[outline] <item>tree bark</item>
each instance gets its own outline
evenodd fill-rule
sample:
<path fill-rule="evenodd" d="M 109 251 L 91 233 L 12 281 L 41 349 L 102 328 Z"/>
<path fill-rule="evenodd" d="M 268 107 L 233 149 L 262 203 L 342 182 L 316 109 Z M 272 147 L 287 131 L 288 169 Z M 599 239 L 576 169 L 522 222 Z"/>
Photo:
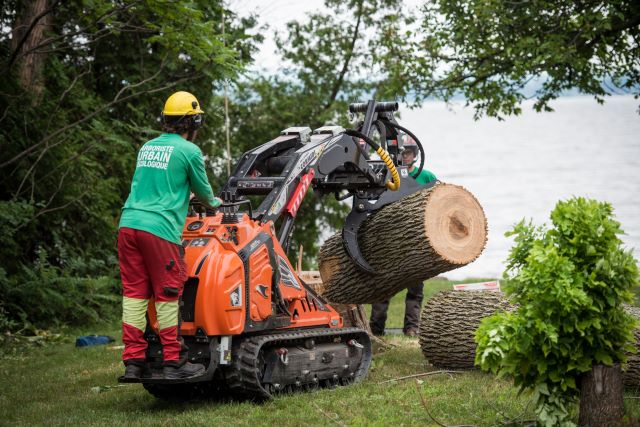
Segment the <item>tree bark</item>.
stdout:
<path fill-rule="evenodd" d="M 627 361 L 624 367 L 623 380 L 625 387 L 632 388 L 637 390 L 640 389 L 640 327 L 637 327 L 634 331 L 634 344 L 636 349 L 636 353 L 626 353 Z M 640 307 L 629 306 L 625 306 L 626 312 L 635 317 L 638 322 L 640 326 Z"/>
<path fill-rule="evenodd" d="M 509 304 L 505 296 L 500 292 L 474 291 L 445 291 L 437 294 L 429 300 L 422 310 L 419 332 L 419 341 L 423 354 L 431 364 L 442 368 L 465 369 L 470 369 L 474 368 L 476 348 L 475 334 L 482 319 L 491 315 L 500 310 L 513 310 L 513 306 Z"/>
<path fill-rule="evenodd" d="M 357 327 L 364 330 L 371 336 L 371 331 L 364 307 L 363 305 L 333 303 L 329 301 L 329 304 L 343 317 L 344 327 Z M 299 274 L 300 279 L 322 297 L 324 289 L 320 275 L 318 271 L 301 271 Z"/>
<path fill-rule="evenodd" d="M 581 393 L 580 397 L 579 424 L 580 427 L 596 427 L 619 426 L 621 423 L 624 411 L 623 402 L 623 385 L 621 369 L 619 363 L 612 366 L 594 365 L 591 371 L 582 376 L 580 387 Z"/>
<path fill-rule="evenodd" d="M 341 235 L 334 235 L 325 242 L 319 251 L 318 264 L 324 287 L 324 295 L 328 300 L 339 303 L 356 304 L 375 303 L 385 301 L 401 290 L 413 286 L 439 274 L 469 264 L 480 255 L 485 245 L 487 236 L 487 224 L 482 208 L 473 195 L 462 187 L 441 183 L 408 196 L 377 211 L 364 221 L 359 231 L 359 244 L 361 253 L 377 273 L 371 274 L 363 271 L 354 264 L 344 248 Z"/>
<path fill-rule="evenodd" d="M 17 17 L 12 30 L 12 60 L 17 57 L 18 79 L 24 90 L 32 93 L 34 107 L 40 103 L 42 93 L 44 89 L 43 69 L 46 58 L 46 54 L 34 50 L 42 41 L 52 25 L 52 18 L 51 14 L 53 7 L 49 8 L 49 0 L 31 0 L 25 5 L 23 14 Z"/>

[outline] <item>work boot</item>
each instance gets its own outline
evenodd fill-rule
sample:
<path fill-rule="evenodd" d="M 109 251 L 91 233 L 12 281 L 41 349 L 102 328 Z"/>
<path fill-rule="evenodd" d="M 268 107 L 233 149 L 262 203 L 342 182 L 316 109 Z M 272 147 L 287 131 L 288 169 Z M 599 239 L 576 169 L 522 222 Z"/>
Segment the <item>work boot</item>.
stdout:
<path fill-rule="evenodd" d="M 205 369 L 202 364 L 194 364 L 187 362 L 180 367 L 172 366 L 163 366 L 163 377 L 166 379 L 182 379 L 200 375 L 204 373 Z"/>
<path fill-rule="evenodd" d="M 418 329 L 412 328 L 410 328 L 404 332 L 404 335 L 410 337 L 416 337 L 420 334 L 419 333 Z"/>
<path fill-rule="evenodd" d="M 134 364 L 128 364 L 125 368 L 125 372 L 123 378 L 127 380 L 133 380 L 140 379 L 142 375 L 143 370 L 142 366 L 141 366 Z"/>

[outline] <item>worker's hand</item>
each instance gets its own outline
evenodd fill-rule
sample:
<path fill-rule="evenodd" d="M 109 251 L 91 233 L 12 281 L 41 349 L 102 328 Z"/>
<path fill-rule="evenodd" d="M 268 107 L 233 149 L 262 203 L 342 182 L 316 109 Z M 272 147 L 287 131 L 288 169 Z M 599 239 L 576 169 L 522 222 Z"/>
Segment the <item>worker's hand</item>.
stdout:
<path fill-rule="evenodd" d="M 213 208 L 216 208 L 222 205 L 223 204 L 223 200 L 217 197 L 214 197 L 212 205 Z"/>

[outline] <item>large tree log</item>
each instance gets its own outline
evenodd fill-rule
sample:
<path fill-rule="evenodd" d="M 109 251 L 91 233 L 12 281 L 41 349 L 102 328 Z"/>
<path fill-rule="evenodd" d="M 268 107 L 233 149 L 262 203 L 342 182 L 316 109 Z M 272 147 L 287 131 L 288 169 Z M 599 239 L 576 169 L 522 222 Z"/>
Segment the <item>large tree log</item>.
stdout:
<path fill-rule="evenodd" d="M 419 341 L 423 354 L 433 365 L 443 368 L 469 369 L 474 367 L 476 348 L 474 337 L 482 319 L 491 315 L 500 310 L 510 311 L 516 309 L 507 300 L 502 293 L 494 292 L 454 291 L 445 291 L 437 294 L 427 302 L 422 311 L 419 332 Z M 636 353 L 627 353 L 627 363 L 622 367 L 623 371 L 622 379 L 625 387 L 632 389 L 640 389 L 640 327 L 634 330 Z M 625 310 L 640 322 L 640 307 L 630 306 L 625 306 Z"/>
<path fill-rule="evenodd" d="M 419 342 L 423 353 L 430 363 L 437 367 L 460 369 L 469 369 L 474 368 L 476 345 L 474 338 L 477 329 L 482 319 L 491 315 L 500 310 L 513 310 L 502 292 L 466 291 L 445 291 L 437 294 L 430 299 L 422 310 L 419 332 Z"/>
<path fill-rule="evenodd" d="M 371 274 L 363 271 L 355 265 L 344 249 L 341 234 L 330 237 L 321 248 L 318 258 L 319 269 L 324 286 L 324 296 L 331 301 L 340 303 L 357 304 L 373 303 L 385 301 L 401 290 L 442 273 L 468 264 L 480 255 L 486 243 L 487 233 L 486 219 L 482 208 L 473 195 L 462 187 L 442 183 L 415 193 L 385 207 L 365 220 L 359 231 L 359 245 L 363 255 L 377 273 Z"/>
<path fill-rule="evenodd" d="M 357 327 L 364 330 L 371 336 L 371 331 L 364 307 L 363 305 L 334 303 L 329 301 L 330 305 L 343 317 L 344 327 Z M 318 271 L 300 271 L 299 276 L 302 281 L 317 293 L 322 296 L 324 291 L 324 287 L 320 275 Z"/>

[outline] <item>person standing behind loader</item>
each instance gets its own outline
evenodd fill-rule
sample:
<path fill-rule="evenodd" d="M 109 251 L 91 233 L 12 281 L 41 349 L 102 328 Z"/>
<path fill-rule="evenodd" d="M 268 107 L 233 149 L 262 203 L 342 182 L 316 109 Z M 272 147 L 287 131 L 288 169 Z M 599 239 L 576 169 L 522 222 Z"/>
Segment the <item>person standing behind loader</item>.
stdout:
<path fill-rule="evenodd" d="M 119 226 L 118 249 L 123 291 L 123 342 L 125 346 L 122 357 L 125 367 L 124 379 L 136 379 L 141 377 L 146 361 L 147 342 L 144 337 L 147 322 L 146 315 L 149 299 L 154 298 L 160 339 L 163 349 L 163 374 L 165 378 L 172 379 L 190 377 L 204 373 L 204 365 L 188 363 L 181 355 L 182 344 L 179 335 L 179 301 L 187 275 L 183 258 L 184 252 L 181 242 L 181 234 L 186 218 L 191 190 L 203 204 L 213 208 L 220 206 L 222 201 L 214 196 L 205 171 L 204 161 L 201 150 L 192 143 L 203 120 L 203 112 L 195 96 L 187 92 L 176 92 L 167 99 L 162 115 L 163 134 L 144 144 L 138 152 L 136 168 L 133 176 L 130 193 L 122 210 Z"/>
<path fill-rule="evenodd" d="M 420 315 L 423 299 L 423 283 L 408 288 L 405 300 L 405 311 L 403 333 L 407 336 L 417 336 L 418 332 Z M 437 179 L 433 173 L 425 169 L 418 173 L 418 169 L 415 165 L 419 149 L 414 139 L 406 135 L 403 146 L 405 146 L 401 154 L 402 158 L 402 164 L 408 166 L 408 171 L 410 176 L 415 179 L 418 184 L 425 185 Z M 372 304 L 372 309 L 370 321 L 370 327 L 373 334 L 379 336 L 384 335 L 385 327 L 390 300 L 380 303 Z"/>

